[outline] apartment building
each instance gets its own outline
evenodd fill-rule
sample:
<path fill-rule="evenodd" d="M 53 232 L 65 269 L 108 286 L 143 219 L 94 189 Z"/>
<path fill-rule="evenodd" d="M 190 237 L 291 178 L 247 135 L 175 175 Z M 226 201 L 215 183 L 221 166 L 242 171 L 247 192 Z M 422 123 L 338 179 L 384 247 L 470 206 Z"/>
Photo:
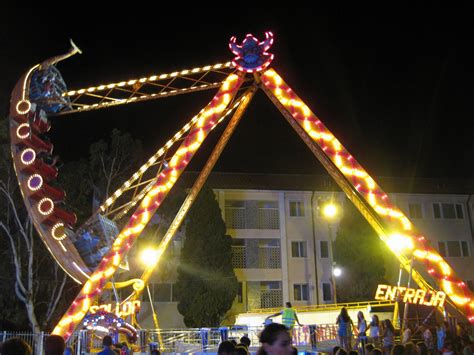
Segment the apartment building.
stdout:
<path fill-rule="evenodd" d="M 232 261 L 239 283 L 239 292 L 233 307 L 233 313 L 245 312 L 260 308 L 281 307 L 287 300 L 296 305 L 334 303 L 333 276 L 334 263 L 332 258 L 331 241 L 336 237 L 339 221 L 343 214 L 342 210 L 332 219 L 325 218 L 321 208 L 330 200 L 342 209 L 345 196 L 329 176 L 212 173 L 208 182 L 214 189 L 228 232 L 233 238 L 233 254 Z M 474 258 L 472 248 L 473 240 L 474 180 L 436 180 L 376 179 L 397 206 L 405 212 L 420 231 L 426 236 L 470 287 L 474 290 Z M 156 309 L 160 310 L 162 326 L 183 326 L 173 295 L 173 285 L 171 280 L 168 284 L 151 284 Z M 389 269 L 388 278 L 396 279 L 398 275 L 398 264 L 393 264 Z M 177 241 L 175 248 L 178 254 L 181 241 Z M 192 173 L 186 177 L 192 181 Z M 172 318 L 172 322 L 167 321 L 168 316 Z"/>

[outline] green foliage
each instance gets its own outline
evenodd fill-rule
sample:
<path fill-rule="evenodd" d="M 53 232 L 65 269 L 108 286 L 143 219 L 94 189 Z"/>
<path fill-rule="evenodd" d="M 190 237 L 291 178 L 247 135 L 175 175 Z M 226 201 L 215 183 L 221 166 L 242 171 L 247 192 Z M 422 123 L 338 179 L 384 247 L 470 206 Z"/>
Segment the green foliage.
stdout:
<path fill-rule="evenodd" d="M 205 186 L 201 191 L 197 199 L 188 214 L 188 221 L 186 225 L 186 237 L 181 255 L 176 288 L 179 301 L 178 310 L 183 315 L 186 326 L 191 327 L 216 326 L 220 324 L 226 312 L 230 309 L 238 291 L 238 283 L 231 264 L 231 247 L 232 241 L 230 236 L 225 235 L 226 227 L 221 215 L 220 209 L 213 192 L 209 187 Z"/>
<path fill-rule="evenodd" d="M 378 283 L 384 283 L 385 269 L 383 254 L 388 251 L 376 233 L 350 201 L 346 200 L 344 208 L 344 215 L 341 219 L 336 239 L 334 243 L 334 257 L 337 265 L 343 269 L 343 274 L 336 280 L 337 286 L 337 296 L 338 302 L 348 302 L 368 300 L 373 300 Z"/>

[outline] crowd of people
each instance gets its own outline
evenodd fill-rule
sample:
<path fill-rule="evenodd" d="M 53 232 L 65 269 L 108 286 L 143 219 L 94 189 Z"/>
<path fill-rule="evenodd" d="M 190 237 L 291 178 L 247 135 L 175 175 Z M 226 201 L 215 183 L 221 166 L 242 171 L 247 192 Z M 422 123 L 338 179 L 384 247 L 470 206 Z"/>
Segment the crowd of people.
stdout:
<path fill-rule="evenodd" d="M 370 355 L 459 355 L 474 355 L 474 345 L 464 327 L 460 326 L 456 334 L 451 334 L 446 323 L 440 324 L 433 331 L 427 326 L 423 324 L 416 326 L 412 324 L 407 324 L 404 329 L 403 333 L 398 337 L 400 340 L 396 342 L 396 335 L 394 327 L 391 321 L 387 319 L 380 321 L 377 315 L 373 315 L 369 323 L 366 321 L 363 313 L 359 311 L 357 315 L 357 324 L 354 324 L 348 313 L 346 308 L 342 308 L 337 320 L 339 345 L 333 349 L 333 355 L 353 355 L 357 354 Z M 354 346 L 351 342 L 355 340 Z"/>

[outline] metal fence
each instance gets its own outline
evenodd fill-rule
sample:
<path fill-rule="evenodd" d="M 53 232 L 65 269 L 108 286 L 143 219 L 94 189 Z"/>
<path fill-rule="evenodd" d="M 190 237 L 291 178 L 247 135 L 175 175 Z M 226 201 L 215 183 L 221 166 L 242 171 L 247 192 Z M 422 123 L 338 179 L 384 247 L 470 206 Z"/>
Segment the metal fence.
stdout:
<path fill-rule="evenodd" d="M 194 329 L 158 329 L 140 330 L 135 348 L 135 352 L 142 354 L 148 354 L 150 350 L 154 348 L 158 349 L 163 353 L 197 353 L 201 352 L 216 353 L 220 342 L 227 339 L 235 339 L 238 343 L 243 335 L 248 336 L 251 341 L 251 348 L 254 352 L 259 346 L 259 334 L 264 326 L 254 327 L 236 326 L 234 327 L 208 328 Z M 293 343 L 299 350 L 326 351 L 336 345 L 336 329 L 333 324 L 296 327 L 293 332 Z M 67 345 L 73 348 L 75 355 L 86 355 L 97 351 L 101 346 L 101 339 L 86 329 L 75 333 L 69 340 Z M 34 349 L 34 354 L 43 355 L 43 349 L 44 341 L 48 334 L 43 332 L 39 333 L 23 332 L 12 332 L 2 331 L 0 335 L 0 342 L 15 337 L 23 339 Z"/>

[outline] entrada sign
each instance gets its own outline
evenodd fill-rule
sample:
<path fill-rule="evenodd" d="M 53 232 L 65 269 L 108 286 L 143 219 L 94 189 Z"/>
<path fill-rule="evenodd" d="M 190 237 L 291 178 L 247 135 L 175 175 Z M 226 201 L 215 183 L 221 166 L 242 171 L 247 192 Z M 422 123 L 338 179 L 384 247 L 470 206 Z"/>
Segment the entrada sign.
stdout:
<path fill-rule="evenodd" d="M 400 300 L 406 303 L 418 304 L 428 306 L 443 307 L 446 298 L 446 294 L 441 291 L 427 291 L 420 289 L 416 289 L 398 286 L 394 286 L 379 284 L 375 296 L 375 300 L 389 300 L 393 301 Z"/>
<path fill-rule="evenodd" d="M 90 306 L 90 312 L 93 314 L 101 310 L 111 313 L 113 313 L 119 317 L 125 317 L 130 315 L 134 313 L 140 309 L 141 301 L 129 301 L 122 304 L 117 303 L 113 309 L 111 304 L 106 304 L 95 306 Z"/>

